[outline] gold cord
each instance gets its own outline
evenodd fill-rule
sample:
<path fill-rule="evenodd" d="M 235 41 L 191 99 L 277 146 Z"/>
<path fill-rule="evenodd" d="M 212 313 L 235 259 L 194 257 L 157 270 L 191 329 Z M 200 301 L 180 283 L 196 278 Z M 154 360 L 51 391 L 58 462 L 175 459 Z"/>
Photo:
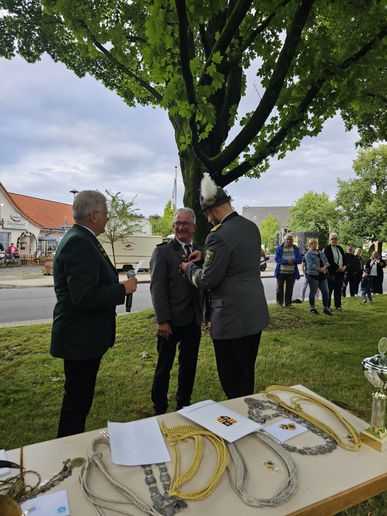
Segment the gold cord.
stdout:
<path fill-rule="evenodd" d="M 273 400 L 279 405 L 287 410 L 300 416 L 322 430 L 336 441 L 339 446 L 349 451 L 357 451 L 361 445 L 360 435 L 353 425 L 337 410 L 329 403 L 308 393 L 292 387 L 273 385 L 266 388 L 265 393 L 267 397 Z M 350 439 L 346 442 L 330 427 L 310 414 L 304 411 L 300 403 L 302 401 L 311 403 L 325 409 L 334 415 L 340 421 L 347 431 Z M 296 395 L 291 397 L 291 404 L 288 404 L 271 391 L 281 391 L 294 393 Z"/>
<path fill-rule="evenodd" d="M 161 421 L 160 428 L 172 449 L 174 466 L 174 471 L 169 492 L 169 496 L 175 496 L 183 499 L 195 501 L 202 500 L 209 496 L 215 488 L 219 481 L 227 466 L 228 458 L 228 453 L 226 445 L 223 439 L 208 431 L 199 426 L 193 425 L 182 425 L 169 428 Z M 208 482 L 205 486 L 197 490 L 184 492 L 179 490 L 182 485 L 193 477 L 197 472 L 199 468 L 203 453 L 203 437 L 207 438 L 215 449 L 217 458 L 215 470 Z M 195 444 L 193 458 L 190 465 L 184 473 L 180 473 L 180 457 L 178 447 L 178 442 L 186 439 L 193 439 Z"/>

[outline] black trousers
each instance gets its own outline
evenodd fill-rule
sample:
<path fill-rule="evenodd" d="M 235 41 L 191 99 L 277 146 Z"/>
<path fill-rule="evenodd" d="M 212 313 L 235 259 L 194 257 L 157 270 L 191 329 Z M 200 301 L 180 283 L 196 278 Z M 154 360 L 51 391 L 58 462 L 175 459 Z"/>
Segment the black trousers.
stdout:
<path fill-rule="evenodd" d="M 249 395 L 255 393 L 255 364 L 261 336 L 261 332 L 256 334 L 232 339 L 219 340 L 213 339 L 215 351 L 218 374 L 222 387 L 228 399 Z"/>
<path fill-rule="evenodd" d="M 334 302 L 335 308 L 340 308 L 341 306 L 342 289 L 344 278 L 344 272 L 335 272 L 334 276 L 328 276 L 329 301 L 329 308 L 331 304 L 332 291 L 334 295 Z"/>
<path fill-rule="evenodd" d="M 342 290 L 342 297 L 346 297 L 346 289 L 348 284 L 349 284 L 349 288 L 350 296 L 353 297 L 358 294 L 358 288 L 361 277 L 361 275 L 359 280 L 358 275 L 358 273 L 349 273 L 347 272 L 344 277 L 343 281 Z"/>
<path fill-rule="evenodd" d="M 177 345 L 179 345 L 178 368 L 178 386 L 176 394 L 176 408 L 177 410 L 190 404 L 191 397 L 194 383 L 201 333 L 201 328 L 194 321 L 190 324 L 182 327 L 172 327 L 172 333 L 168 339 L 159 336 L 157 342 L 158 360 L 154 376 L 151 394 L 153 406 L 155 413 L 160 414 L 165 413 L 168 407 L 168 393 L 170 374 L 175 358 Z"/>
<path fill-rule="evenodd" d="M 292 299 L 293 291 L 295 280 L 294 274 L 288 274 L 278 273 L 277 277 L 276 300 L 277 304 L 282 306 L 285 298 L 285 305 L 288 306 L 292 304 Z"/>
<path fill-rule="evenodd" d="M 92 405 L 97 374 L 100 366 L 101 357 L 89 360 L 64 360 L 64 368 L 65 378 L 64 393 L 59 422 L 57 437 L 64 437 L 84 432 L 86 418 Z"/>

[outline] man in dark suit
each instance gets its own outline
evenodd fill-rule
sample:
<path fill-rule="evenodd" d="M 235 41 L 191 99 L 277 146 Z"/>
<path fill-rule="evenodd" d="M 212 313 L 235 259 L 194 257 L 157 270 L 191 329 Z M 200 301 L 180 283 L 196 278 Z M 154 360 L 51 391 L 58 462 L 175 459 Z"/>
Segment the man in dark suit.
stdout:
<path fill-rule="evenodd" d="M 269 315 L 263 287 L 260 276 L 261 239 L 258 227 L 254 223 L 239 215 L 231 207 L 230 198 L 222 188 L 216 186 L 208 174 L 204 174 L 201 186 L 201 206 L 208 219 L 214 226 L 206 240 L 204 266 L 201 268 L 192 261 L 181 265 L 190 283 L 197 287 L 210 290 L 211 314 L 210 312 L 211 334 L 214 344 L 218 373 L 223 389 L 228 398 L 233 398 L 251 394 L 255 391 L 254 379 L 255 365 L 262 330 L 269 324 Z M 191 255 L 190 260 L 195 260 L 200 257 L 198 253 Z"/>
<path fill-rule="evenodd" d="M 92 404 L 96 379 L 101 359 L 108 348 L 113 346 L 115 338 L 115 306 L 125 302 L 125 295 L 136 291 L 136 279 L 132 278 L 120 283 L 115 269 L 96 237 L 104 232 L 108 217 L 106 198 L 98 191 L 82 191 L 76 195 L 73 205 L 73 216 L 75 223 L 60 242 L 54 261 L 54 285 L 57 301 L 54 311 L 51 344 L 51 355 L 64 359 L 65 386 L 57 436 L 62 437 L 84 432 L 86 418 Z"/>
<path fill-rule="evenodd" d="M 203 307 L 202 292 L 192 286 L 180 272 L 180 265 L 192 252 L 201 248 L 192 242 L 192 237 L 196 227 L 196 218 L 194 212 L 189 208 L 181 208 L 175 212 L 173 225 L 175 237 L 171 242 L 158 245 L 154 251 L 150 263 L 151 278 L 150 289 L 157 322 L 157 342 L 158 360 L 154 376 L 151 395 L 155 414 L 162 414 L 166 412 L 168 407 L 168 391 L 170 375 L 176 352 L 177 343 L 179 345 L 178 388 L 176 394 L 176 411 L 189 404 L 193 388 L 201 333 L 201 326 Z"/>
<path fill-rule="evenodd" d="M 342 309 L 341 303 L 343 280 L 344 282 L 344 276 L 346 269 L 346 257 L 343 248 L 338 243 L 338 233 L 331 233 L 329 237 L 330 243 L 325 247 L 323 251 L 329 263 L 328 272 L 329 303 L 329 309 L 331 305 L 331 297 L 333 291 L 335 309 L 341 311 Z"/>

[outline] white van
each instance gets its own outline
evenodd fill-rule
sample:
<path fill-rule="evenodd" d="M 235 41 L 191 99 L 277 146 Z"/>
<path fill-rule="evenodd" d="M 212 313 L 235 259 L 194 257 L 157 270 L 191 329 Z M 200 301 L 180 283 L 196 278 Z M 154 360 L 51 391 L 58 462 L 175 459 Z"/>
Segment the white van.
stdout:
<path fill-rule="evenodd" d="M 150 266 L 149 262 L 155 247 L 163 241 L 162 236 L 132 235 L 123 240 L 117 241 L 114 244 L 114 258 L 111 244 L 107 240 L 105 234 L 101 234 L 98 238 L 112 262 L 115 266 L 117 270 L 122 270 L 126 271 L 136 267 L 139 262 L 143 260 L 140 271 L 148 271 Z"/>

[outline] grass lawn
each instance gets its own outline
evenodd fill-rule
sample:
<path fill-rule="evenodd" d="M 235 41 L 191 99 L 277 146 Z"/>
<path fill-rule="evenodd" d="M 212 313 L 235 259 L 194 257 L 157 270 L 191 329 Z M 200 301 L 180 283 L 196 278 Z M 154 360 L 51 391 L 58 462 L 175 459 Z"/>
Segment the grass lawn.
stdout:
<path fill-rule="evenodd" d="M 376 296 L 373 304 L 362 305 L 359 298 L 343 299 L 343 313 L 334 312 L 333 317 L 310 315 L 307 304 L 299 305 L 292 311 L 270 305 L 271 325 L 263 334 L 256 369 L 256 392 L 272 384 L 301 384 L 352 412 L 363 419 L 369 420 L 372 388 L 363 376 L 361 362 L 363 358 L 377 353 L 377 343 L 382 336 L 387 336 L 387 296 Z M 0 448 L 9 449 L 55 438 L 59 411 L 63 392 L 63 362 L 49 356 L 50 324 L 0 329 Z M 93 407 L 87 422 L 87 430 L 105 427 L 108 419 L 115 421 L 127 421 L 141 418 L 151 414 L 150 390 L 156 359 L 155 319 L 152 310 L 118 317 L 116 345 L 105 356 L 99 373 Z M 217 376 L 213 348 L 209 335 L 205 333 L 202 339 L 197 372 L 192 402 L 210 398 L 218 402 L 225 398 Z M 381 516 L 386 514 L 387 498 L 386 493 L 347 511 L 343 514 Z M 174 397 L 177 367 L 174 367 L 170 386 L 171 400 L 170 409 L 174 410 Z"/>

